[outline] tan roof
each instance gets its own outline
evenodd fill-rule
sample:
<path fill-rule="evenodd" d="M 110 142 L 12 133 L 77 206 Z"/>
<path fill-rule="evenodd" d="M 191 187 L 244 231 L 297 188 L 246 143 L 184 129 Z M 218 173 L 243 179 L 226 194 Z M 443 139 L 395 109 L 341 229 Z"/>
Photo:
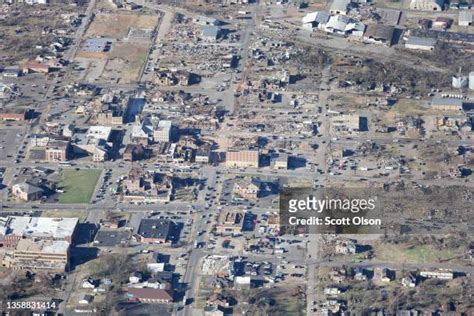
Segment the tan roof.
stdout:
<path fill-rule="evenodd" d="M 162 289 L 144 288 L 128 288 L 127 290 L 129 294 L 130 294 L 134 297 L 132 298 L 140 299 L 161 300 L 167 300 L 171 301 L 172 300 L 172 296 L 168 293 L 168 291 Z"/>

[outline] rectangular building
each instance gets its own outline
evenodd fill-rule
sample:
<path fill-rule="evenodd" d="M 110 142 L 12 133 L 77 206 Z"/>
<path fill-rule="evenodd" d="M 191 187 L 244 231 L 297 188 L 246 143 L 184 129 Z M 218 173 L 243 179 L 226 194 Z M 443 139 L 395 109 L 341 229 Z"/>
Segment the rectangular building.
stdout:
<path fill-rule="evenodd" d="M 405 48 L 409 49 L 420 50 L 429 51 L 433 51 L 436 45 L 437 40 L 433 38 L 422 37 L 410 36 L 405 44 Z"/>
<path fill-rule="evenodd" d="M 78 218 L 53 218 L 39 217 L 17 216 L 9 216 L 7 217 L 0 217 L 0 247 L 15 248 L 19 241 L 25 239 L 64 241 L 69 243 L 73 243 L 73 238 L 78 222 Z"/>
<path fill-rule="evenodd" d="M 145 243 L 164 243 L 169 242 L 175 227 L 174 222 L 166 219 L 142 219 L 139 226 L 137 234 L 141 237 L 141 241 Z"/>
<path fill-rule="evenodd" d="M 69 141 L 53 140 L 55 141 L 49 141 L 45 149 L 45 159 L 50 162 L 65 161 L 67 161 L 69 156 L 70 145 Z"/>
<path fill-rule="evenodd" d="M 127 288 L 127 295 L 130 301 L 137 301 L 142 303 L 155 304 L 172 303 L 173 299 L 172 295 L 166 290 L 162 289 L 148 288 Z"/>
<path fill-rule="evenodd" d="M 155 142 L 170 142 L 171 138 L 172 122 L 168 120 L 160 120 L 156 128 L 153 132 L 153 137 Z"/>
<path fill-rule="evenodd" d="M 40 240 L 36 241 L 27 239 L 21 239 L 11 253 L 5 256 L 4 262 L 7 267 L 18 269 L 22 269 L 46 271 L 53 271 L 64 272 L 67 268 L 69 257 L 69 248 L 70 244 L 66 241 L 62 241 Z"/>
<path fill-rule="evenodd" d="M 259 151 L 255 150 L 245 150 L 243 151 L 230 151 L 226 153 L 226 159 L 225 164 L 227 167 L 248 168 L 246 167 L 253 168 L 259 168 L 259 157 L 260 159 Z"/>

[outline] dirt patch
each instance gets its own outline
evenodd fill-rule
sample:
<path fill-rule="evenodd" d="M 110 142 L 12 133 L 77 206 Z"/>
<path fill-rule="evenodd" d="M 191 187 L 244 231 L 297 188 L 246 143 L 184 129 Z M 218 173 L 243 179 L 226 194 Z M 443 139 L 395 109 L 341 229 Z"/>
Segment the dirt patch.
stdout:
<path fill-rule="evenodd" d="M 145 61 L 147 54 L 148 46 L 141 43 L 135 43 L 126 42 L 122 43 L 116 43 L 109 55 L 109 59 L 102 78 L 105 80 L 115 80 L 119 79 L 121 83 L 129 83 L 137 80 L 140 72 L 141 67 Z"/>
<path fill-rule="evenodd" d="M 158 17 L 150 15 L 115 14 L 103 14 L 101 15 L 97 15 L 89 27 L 86 33 L 86 37 L 109 37 L 117 39 L 121 39 L 126 37 L 130 28 L 134 27 L 135 28 L 152 29 L 157 25 Z"/>

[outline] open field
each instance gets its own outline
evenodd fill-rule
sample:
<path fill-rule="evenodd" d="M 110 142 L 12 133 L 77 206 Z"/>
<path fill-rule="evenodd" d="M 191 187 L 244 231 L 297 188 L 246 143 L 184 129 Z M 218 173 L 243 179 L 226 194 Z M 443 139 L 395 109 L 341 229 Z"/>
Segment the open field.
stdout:
<path fill-rule="evenodd" d="M 117 39 L 121 39 L 127 36 L 129 29 L 132 27 L 136 28 L 151 29 L 155 27 L 158 19 L 156 16 L 148 15 L 120 14 L 104 14 L 100 15 L 97 15 L 89 27 L 86 33 L 86 37 L 109 37 Z"/>
<path fill-rule="evenodd" d="M 66 218 L 77 217 L 79 220 L 81 222 L 85 220 L 87 216 L 87 212 L 84 210 L 46 210 L 42 212 L 42 217 L 49 217 Z"/>
<path fill-rule="evenodd" d="M 83 169 L 78 170 L 74 169 L 64 169 L 62 172 L 62 179 L 58 185 L 61 189 L 65 191 L 59 198 L 59 203 L 88 203 L 90 200 L 102 171 L 98 169 L 93 169 L 89 170 Z"/>
<path fill-rule="evenodd" d="M 459 253 L 454 250 L 448 249 L 439 250 L 432 247 L 428 245 L 418 246 L 410 248 L 405 248 L 401 246 L 391 245 L 380 245 L 375 248 L 375 252 L 377 255 L 377 259 L 384 261 L 390 262 L 407 263 L 421 263 L 419 264 L 435 263 L 441 260 L 445 260 L 454 257 L 459 254 Z"/>
<path fill-rule="evenodd" d="M 145 61 L 147 54 L 148 46 L 143 43 L 136 43 L 128 42 L 126 43 L 116 43 L 109 55 L 109 59 L 108 61 L 101 79 L 109 81 L 114 81 L 118 80 L 122 83 L 129 83 L 137 80 L 140 72 L 141 67 Z"/>

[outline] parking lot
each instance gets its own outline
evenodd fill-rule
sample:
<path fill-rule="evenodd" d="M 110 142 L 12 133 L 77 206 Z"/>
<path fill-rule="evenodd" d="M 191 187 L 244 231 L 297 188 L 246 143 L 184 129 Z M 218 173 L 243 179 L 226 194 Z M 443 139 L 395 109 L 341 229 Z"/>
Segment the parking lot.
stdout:
<path fill-rule="evenodd" d="M 11 161 L 16 159 L 17 150 L 20 149 L 19 155 L 24 155 L 24 149 L 21 143 L 25 132 L 25 127 L 17 126 L 18 127 L 12 126 L 0 129 L 0 161 Z"/>

